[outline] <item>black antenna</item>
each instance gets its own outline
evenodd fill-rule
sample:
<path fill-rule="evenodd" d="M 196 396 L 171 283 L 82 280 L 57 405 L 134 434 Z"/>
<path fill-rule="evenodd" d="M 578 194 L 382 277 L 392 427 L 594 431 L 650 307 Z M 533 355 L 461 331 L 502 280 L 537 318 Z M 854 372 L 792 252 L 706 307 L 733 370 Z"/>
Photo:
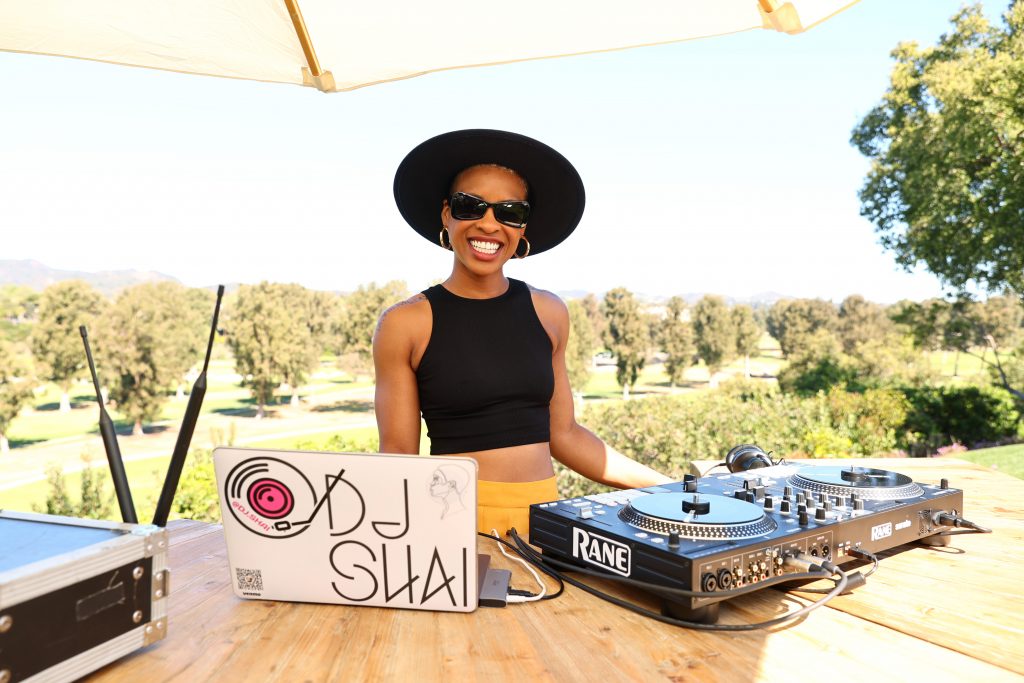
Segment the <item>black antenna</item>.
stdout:
<path fill-rule="evenodd" d="M 100 411 L 99 426 L 101 436 L 107 456 L 117 499 L 123 521 L 134 524 L 138 522 L 117 439 L 113 423 L 104 406 L 104 402 L 91 351 L 86 328 L 83 324 L 80 329 Z"/>
<path fill-rule="evenodd" d="M 191 440 L 201 408 L 207 385 L 207 372 L 217 327 L 221 302 L 224 292 L 224 285 L 219 285 L 217 292 L 217 298 L 203 369 L 193 385 L 188 403 L 170 462 L 168 470 L 154 515 L 153 524 L 162 527 L 166 525 Z"/>

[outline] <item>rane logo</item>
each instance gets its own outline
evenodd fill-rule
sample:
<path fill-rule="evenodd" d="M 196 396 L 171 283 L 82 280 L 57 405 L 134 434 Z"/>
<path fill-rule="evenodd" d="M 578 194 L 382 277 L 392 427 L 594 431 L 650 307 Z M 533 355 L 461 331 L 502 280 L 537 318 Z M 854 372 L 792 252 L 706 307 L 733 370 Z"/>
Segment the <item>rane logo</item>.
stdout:
<path fill-rule="evenodd" d="M 573 528 L 572 555 L 577 558 L 612 572 L 629 577 L 631 570 L 631 557 L 630 548 L 624 544 L 584 530 L 579 528 Z"/>

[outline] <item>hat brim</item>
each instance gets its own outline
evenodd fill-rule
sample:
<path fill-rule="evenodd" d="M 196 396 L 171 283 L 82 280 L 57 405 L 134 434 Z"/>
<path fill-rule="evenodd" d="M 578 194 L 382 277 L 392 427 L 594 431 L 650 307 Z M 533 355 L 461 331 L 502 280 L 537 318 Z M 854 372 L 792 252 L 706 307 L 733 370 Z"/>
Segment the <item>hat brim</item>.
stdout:
<path fill-rule="evenodd" d="M 585 191 L 580 175 L 568 160 L 554 149 L 534 139 L 511 132 L 483 129 L 471 129 L 446 133 L 427 140 L 409 152 L 397 169 L 393 188 L 396 203 L 402 216 L 415 231 L 434 244 L 440 246 L 438 238 L 441 227 L 441 210 L 455 176 L 464 169 L 481 164 L 497 164 L 514 170 L 526 180 L 529 190 L 528 198 L 531 208 L 527 229 L 531 255 L 539 254 L 561 243 L 576 227 L 581 220 L 585 204 Z"/>

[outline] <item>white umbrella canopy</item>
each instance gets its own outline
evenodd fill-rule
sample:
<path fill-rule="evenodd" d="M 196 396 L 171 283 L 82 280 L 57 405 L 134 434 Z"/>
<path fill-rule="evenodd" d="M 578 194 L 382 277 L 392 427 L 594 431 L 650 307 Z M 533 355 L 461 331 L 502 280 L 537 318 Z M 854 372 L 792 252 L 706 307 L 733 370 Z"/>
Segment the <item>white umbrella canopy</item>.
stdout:
<path fill-rule="evenodd" d="M 687 40 L 760 28 L 798 34 L 856 3 L 849 0 L 651 0 L 519 0 L 514 3 L 443 0 L 428 2 L 397 0 L 0 0 L 0 50 L 64 56 L 190 73 L 314 86 L 324 91 L 347 90 L 446 69 L 588 53 Z"/>

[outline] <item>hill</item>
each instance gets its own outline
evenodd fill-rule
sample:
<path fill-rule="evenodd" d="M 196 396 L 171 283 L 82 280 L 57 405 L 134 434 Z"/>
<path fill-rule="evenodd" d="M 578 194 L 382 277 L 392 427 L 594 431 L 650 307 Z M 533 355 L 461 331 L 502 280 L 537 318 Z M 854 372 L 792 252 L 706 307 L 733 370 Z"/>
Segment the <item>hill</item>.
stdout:
<path fill-rule="evenodd" d="M 106 296 L 112 296 L 124 288 L 147 282 L 168 281 L 179 282 L 175 277 L 153 271 L 122 270 L 91 272 L 54 269 L 36 260 L 0 260 L 0 285 L 10 284 L 27 286 L 39 290 L 57 282 L 74 279 L 84 280 Z"/>

